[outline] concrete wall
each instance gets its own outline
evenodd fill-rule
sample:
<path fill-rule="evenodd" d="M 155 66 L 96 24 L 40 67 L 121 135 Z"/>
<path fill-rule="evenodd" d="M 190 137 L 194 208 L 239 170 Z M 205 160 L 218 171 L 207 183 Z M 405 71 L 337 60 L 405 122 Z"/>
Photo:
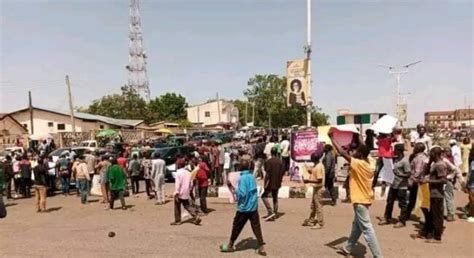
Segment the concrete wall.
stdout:
<path fill-rule="evenodd" d="M 216 101 L 194 106 L 187 108 L 187 116 L 188 120 L 192 123 L 203 123 L 205 127 L 207 125 L 212 125 L 222 123 L 234 123 L 238 121 L 232 115 L 233 104 L 225 101 L 219 100 L 221 101 Z M 219 111 L 220 113 L 220 120 L 219 117 Z"/>
<path fill-rule="evenodd" d="M 18 139 L 23 143 L 27 142 L 27 140 L 25 140 L 25 130 L 19 125 L 11 118 L 8 116 L 4 117 L 0 122 L 0 150 L 2 150 L 6 147 L 14 145 Z"/>
<path fill-rule="evenodd" d="M 71 132 L 72 128 L 71 121 L 69 116 L 44 111 L 35 109 L 33 112 L 34 134 L 38 135 L 53 134 L 61 132 Z M 106 124 L 95 122 L 88 122 L 81 119 L 75 118 L 75 126 L 76 132 L 87 132 L 91 130 L 100 130 L 100 125 L 103 125 L 104 129 L 110 128 L 110 126 Z M 29 111 L 26 111 L 15 113 L 10 116 L 16 119 L 19 123 L 27 125 L 28 133 L 31 134 L 30 116 Z M 58 124 L 65 124 L 65 130 L 58 130 Z M 52 121 L 52 126 L 47 125 Z"/>

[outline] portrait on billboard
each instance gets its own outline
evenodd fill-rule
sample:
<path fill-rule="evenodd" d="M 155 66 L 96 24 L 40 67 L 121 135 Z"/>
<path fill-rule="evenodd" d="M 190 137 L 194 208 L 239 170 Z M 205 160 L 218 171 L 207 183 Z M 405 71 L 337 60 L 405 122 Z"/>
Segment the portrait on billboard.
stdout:
<path fill-rule="evenodd" d="M 305 106 L 306 104 L 306 100 L 304 91 L 302 89 L 302 84 L 301 80 L 297 79 L 293 79 L 290 83 L 290 89 L 291 91 L 289 95 L 289 105 L 292 106 Z"/>

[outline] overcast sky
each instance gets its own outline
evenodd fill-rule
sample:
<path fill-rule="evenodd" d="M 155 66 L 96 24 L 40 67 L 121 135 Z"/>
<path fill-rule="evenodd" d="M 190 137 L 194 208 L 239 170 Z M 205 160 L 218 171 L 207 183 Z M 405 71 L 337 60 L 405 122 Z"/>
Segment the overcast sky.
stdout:
<path fill-rule="evenodd" d="M 401 92 L 410 93 L 407 99 L 409 125 L 421 122 L 425 111 L 461 108 L 467 103 L 473 105 L 473 4 L 471 0 L 421 1 L 414 0 L 386 1 L 341 1 L 313 1 L 313 100 L 334 119 L 338 109 L 349 109 L 356 112 L 392 112 L 395 100 L 395 78 L 388 76 L 388 71 L 376 64 L 402 65 L 419 60 L 424 60 L 402 77 Z M 271 73 L 285 75 L 286 60 L 304 57 L 303 48 L 306 38 L 306 0 L 141 0 L 141 9 L 145 48 L 148 55 L 148 68 L 152 97 L 171 91 L 184 95 L 190 104 L 203 102 L 219 93 L 221 97 L 229 99 L 242 98 L 248 79 L 254 75 Z M 1 36 L 0 113 L 26 107 L 28 88 L 32 90 L 34 105 L 67 110 L 66 89 L 63 76 L 69 73 L 72 83 L 75 106 L 84 106 L 102 95 L 119 92 L 127 77 L 129 8 L 127 0 L 70 0 L 54 1 L 28 0 L 1 0 Z"/>

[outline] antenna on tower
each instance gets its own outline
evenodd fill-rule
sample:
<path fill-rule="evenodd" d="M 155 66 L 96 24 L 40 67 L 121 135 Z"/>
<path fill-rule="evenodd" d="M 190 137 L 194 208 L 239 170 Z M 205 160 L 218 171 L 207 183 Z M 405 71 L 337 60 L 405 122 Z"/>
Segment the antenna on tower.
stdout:
<path fill-rule="evenodd" d="M 128 71 L 128 86 L 136 90 L 140 96 L 144 98 L 148 103 L 150 100 L 150 91 L 148 78 L 146 66 L 147 62 L 146 60 L 147 56 L 143 46 L 143 37 L 142 32 L 141 19 L 139 9 L 139 0 L 130 0 L 130 28 L 129 37 L 130 41 L 129 48 L 129 64 L 125 67 Z"/>

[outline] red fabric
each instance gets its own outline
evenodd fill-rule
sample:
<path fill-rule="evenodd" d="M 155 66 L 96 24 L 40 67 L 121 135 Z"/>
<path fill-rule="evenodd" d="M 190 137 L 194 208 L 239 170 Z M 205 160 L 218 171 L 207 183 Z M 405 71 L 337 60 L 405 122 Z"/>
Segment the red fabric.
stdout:
<path fill-rule="evenodd" d="M 392 143 L 392 139 L 391 137 L 381 138 L 379 137 L 377 142 L 378 148 L 378 153 L 379 157 L 388 158 L 393 158 L 394 154 L 393 155 Z"/>
<path fill-rule="evenodd" d="M 209 183 L 208 182 L 208 177 L 209 169 L 206 163 L 204 162 L 200 162 L 199 167 L 198 174 L 197 172 L 196 178 L 198 185 L 199 188 L 208 187 Z"/>
<path fill-rule="evenodd" d="M 127 162 L 126 158 L 122 157 L 121 157 L 117 159 L 117 164 L 123 168 L 125 171 L 127 167 Z"/>

